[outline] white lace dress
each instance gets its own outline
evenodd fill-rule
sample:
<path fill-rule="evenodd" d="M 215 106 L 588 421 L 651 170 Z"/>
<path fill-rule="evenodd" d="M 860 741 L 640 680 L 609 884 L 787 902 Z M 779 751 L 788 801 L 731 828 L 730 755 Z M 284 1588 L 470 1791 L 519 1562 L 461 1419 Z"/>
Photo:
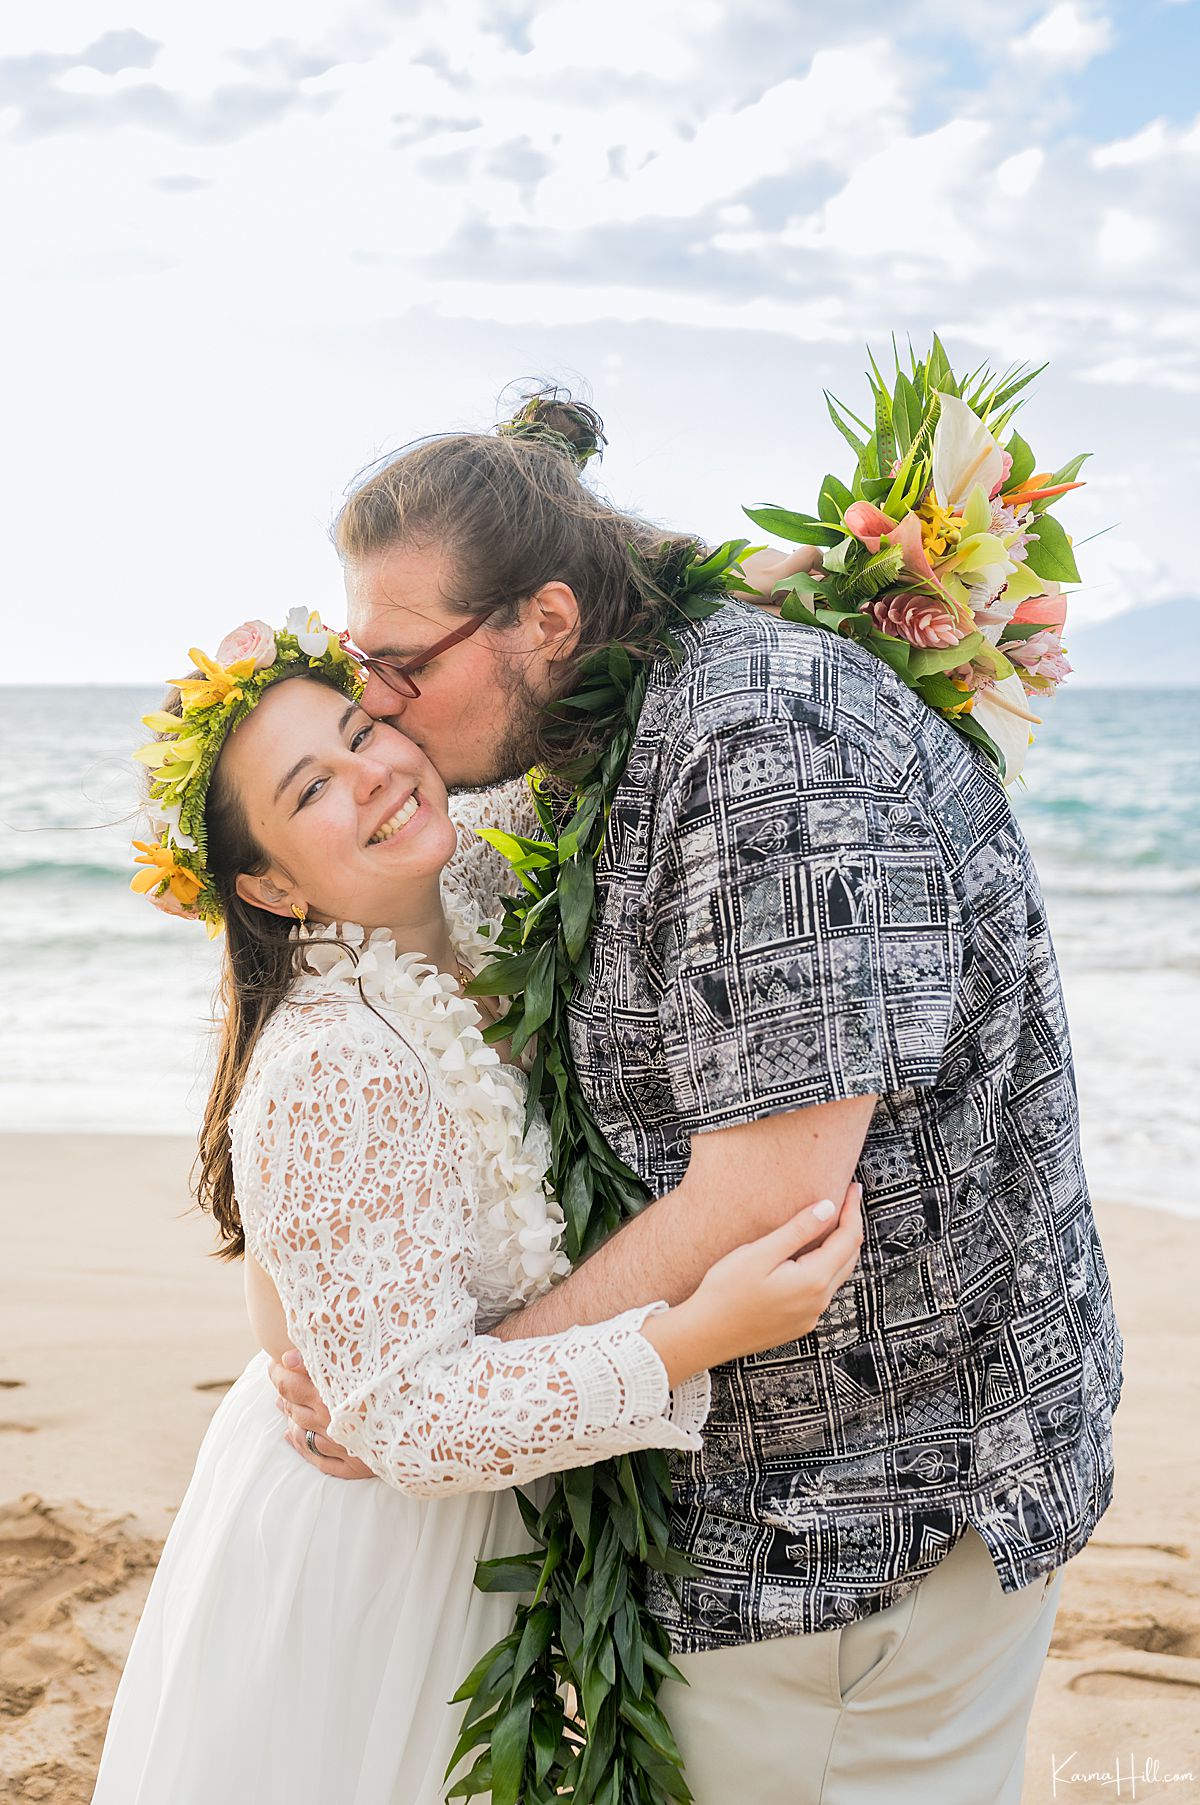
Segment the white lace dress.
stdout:
<path fill-rule="evenodd" d="M 378 1480 L 349 1483 L 322 1477 L 285 1443 L 264 1353 L 254 1357 L 215 1415 L 165 1549 L 117 1696 L 93 1802 L 107 1805 L 436 1805 L 463 1709 L 446 1703 L 477 1657 L 507 1628 L 514 1600 L 473 1589 L 475 1561 L 525 1545 L 512 1486 L 642 1447 L 696 1447 L 708 1404 L 706 1376 L 670 1393 L 661 1360 L 639 1331 L 648 1309 L 548 1339 L 501 1342 L 485 1330 L 565 1272 L 561 1213 L 543 1183 L 549 1140 L 541 1122 L 524 1134 L 525 1078 L 484 1043 L 474 1010 L 448 979 L 412 957 L 398 956 L 390 936 L 350 930 L 357 959 L 320 932 L 307 936 L 306 971 L 266 1028 L 233 1120 L 235 1173 L 248 1244 L 279 1290 L 291 1336 L 332 1414 L 331 1434 L 371 1466 Z M 447 876 L 447 910 L 460 959 L 476 967 L 489 957 L 481 906 L 494 900 L 496 868 L 469 845 Z"/>

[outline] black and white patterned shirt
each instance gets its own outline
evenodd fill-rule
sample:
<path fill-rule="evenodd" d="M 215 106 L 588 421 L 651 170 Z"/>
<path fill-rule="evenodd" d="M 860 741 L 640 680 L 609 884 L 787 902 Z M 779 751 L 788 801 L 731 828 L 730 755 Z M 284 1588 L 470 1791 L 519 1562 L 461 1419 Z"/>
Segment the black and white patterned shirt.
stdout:
<path fill-rule="evenodd" d="M 673 1540 L 700 1569 L 674 1596 L 656 1583 L 653 1603 L 683 1651 L 832 1628 L 885 1607 L 937 1564 L 971 1522 L 985 1538 L 1006 1591 L 1054 1569 L 1086 1543 L 1112 1494 L 1111 1414 L 1119 1395 L 1121 1346 L 1080 1156 L 1072 1058 L 1060 984 L 1037 875 L 1002 788 L 982 756 L 873 658 L 842 640 L 731 602 L 712 621 L 684 633 L 685 663 L 656 670 L 604 850 L 590 976 L 572 1004 L 572 1040 L 582 1082 L 606 1137 L 658 1196 L 684 1177 L 692 1135 L 854 1095 L 880 1095 L 860 1161 L 866 1232 L 859 1270 L 808 1337 L 717 1370 L 703 1453 L 676 1460 Z"/>

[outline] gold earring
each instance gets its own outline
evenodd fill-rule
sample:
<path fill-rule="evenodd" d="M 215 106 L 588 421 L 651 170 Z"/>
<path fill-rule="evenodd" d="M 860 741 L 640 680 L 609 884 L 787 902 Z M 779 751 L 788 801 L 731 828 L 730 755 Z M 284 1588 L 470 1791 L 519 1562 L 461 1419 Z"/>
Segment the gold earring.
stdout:
<path fill-rule="evenodd" d="M 293 904 L 291 907 L 291 912 L 300 924 L 305 924 L 307 911 L 304 904 Z"/>

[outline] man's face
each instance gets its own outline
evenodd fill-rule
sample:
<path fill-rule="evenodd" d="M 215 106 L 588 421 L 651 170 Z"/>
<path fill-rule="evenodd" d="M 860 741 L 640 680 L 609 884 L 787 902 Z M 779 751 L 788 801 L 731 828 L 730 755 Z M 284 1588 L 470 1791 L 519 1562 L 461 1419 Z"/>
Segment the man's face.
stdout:
<path fill-rule="evenodd" d="M 551 694 L 551 652 L 537 607 L 525 603 L 515 624 L 501 629 L 488 624 L 411 673 L 421 692 L 417 698 L 399 694 L 370 672 L 362 703 L 368 713 L 393 725 L 415 742 L 435 764 L 448 788 L 482 787 L 517 775 L 531 764 L 532 736 L 543 700 Z M 451 570 L 443 548 L 433 544 L 421 547 L 395 547 L 365 559 L 348 562 L 345 574 L 350 638 L 366 655 L 410 662 L 463 624 L 464 616 L 446 606 Z"/>

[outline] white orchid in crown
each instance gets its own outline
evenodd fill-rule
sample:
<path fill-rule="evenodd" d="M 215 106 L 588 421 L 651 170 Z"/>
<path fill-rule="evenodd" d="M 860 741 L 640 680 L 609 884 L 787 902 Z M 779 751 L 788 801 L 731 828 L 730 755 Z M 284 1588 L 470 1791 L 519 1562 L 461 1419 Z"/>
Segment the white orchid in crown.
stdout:
<path fill-rule="evenodd" d="M 289 610 L 287 621 L 287 631 L 294 636 L 301 651 L 311 657 L 323 657 L 329 649 L 331 630 L 324 626 L 317 612 L 308 610 L 300 605 Z"/>

